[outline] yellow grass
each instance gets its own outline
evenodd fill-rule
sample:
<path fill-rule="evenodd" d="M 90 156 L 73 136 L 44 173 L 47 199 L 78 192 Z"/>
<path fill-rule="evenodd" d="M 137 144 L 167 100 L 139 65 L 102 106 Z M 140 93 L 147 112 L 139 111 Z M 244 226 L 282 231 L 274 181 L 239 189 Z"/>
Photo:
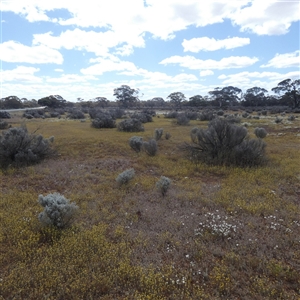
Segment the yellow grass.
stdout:
<path fill-rule="evenodd" d="M 1 196 L 0 205 L 0 299 L 239 299 L 298 299 L 300 295 L 300 135 L 300 118 L 291 123 L 274 124 L 274 117 L 257 120 L 245 120 L 251 124 L 248 130 L 252 138 L 255 126 L 265 127 L 270 134 L 266 137 L 268 164 L 262 167 L 246 169 L 231 167 L 208 166 L 204 164 L 195 165 L 184 157 L 178 146 L 185 142 L 190 142 L 189 132 L 195 126 L 206 128 L 208 122 L 192 121 L 190 126 L 177 126 L 161 116 L 153 118 L 154 122 L 145 124 L 145 132 L 137 133 L 119 132 L 115 129 L 96 129 L 90 127 L 90 121 L 83 122 L 61 119 L 27 120 L 26 125 L 30 133 L 39 128 L 38 133 L 46 137 L 55 136 L 54 144 L 59 156 L 26 168 L 0 171 Z M 42 227 L 37 217 L 43 209 L 37 202 L 39 194 L 46 195 L 57 191 L 80 207 L 72 227 L 62 230 Z M 154 136 L 154 128 L 162 128 L 171 134 L 170 140 L 162 139 L 158 141 L 158 154 L 152 158 L 143 152 L 136 154 L 128 145 L 129 138 L 136 134 L 146 140 Z M 127 185 L 119 187 L 115 180 L 119 173 L 134 167 L 136 175 Z M 164 198 L 154 186 L 162 175 L 170 178 L 173 183 Z M 23 121 L 17 116 L 9 122 L 16 127 Z"/>

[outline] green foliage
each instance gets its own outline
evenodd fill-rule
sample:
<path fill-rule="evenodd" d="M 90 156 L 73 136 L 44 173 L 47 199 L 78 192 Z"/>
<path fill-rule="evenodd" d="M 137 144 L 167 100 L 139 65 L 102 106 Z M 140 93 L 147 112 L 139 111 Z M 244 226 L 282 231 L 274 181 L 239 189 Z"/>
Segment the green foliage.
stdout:
<path fill-rule="evenodd" d="M 180 113 L 176 118 L 176 124 L 178 125 L 182 125 L 184 126 L 189 125 L 190 121 L 190 120 L 185 113 Z"/>
<path fill-rule="evenodd" d="M 116 180 L 119 185 L 127 184 L 130 180 L 132 180 L 135 175 L 135 171 L 132 167 L 131 169 L 128 169 L 121 173 L 117 176 Z"/>
<path fill-rule="evenodd" d="M 191 136 L 193 144 L 192 145 L 186 144 L 184 148 L 188 153 L 189 157 L 196 162 L 202 162 L 217 165 L 234 165 L 243 167 L 260 165 L 265 162 L 265 148 L 266 144 L 260 139 L 249 139 L 247 129 L 244 127 L 237 126 L 229 123 L 223 119 L 216 118 L 210 122 L 207 129 L 199 129 L 193 128 L 191 132 Z"/>
<path fill-rule="evenodd" d="M 169 177 L 161 176 L 159 180 L 160 181 L 157 181 L 156 185 L 157 189 L 161 192 L 162 196 L 165 196 L 171 184 L 171 179 L 167 178 Z"/>
<path fill-rule="evenodd" d="M 48 194 L 47 196 L 39 195 L 38 200 L 39 204 L 44 207 L 44 211 L 39 214 L 38 218 L 43 225 L 52 226 L 62 229 L 70 225 L 78 208 L 75 203 L 72 203 L 62 195 L 58 193 L 54 193 L 52 194 Z"/>
<path fill-rule="evenodd" d="M 77 109 L 73 109 L 68 115 L 68 118 L 73 119 L 85 119 L 85 116 L 83 112 L 82 111 Z"/>
<path fill-rule="evenodd" d="M 134 136 L 129 139 L 129 144 L 132 149 L 136 152 L 137 152 L 137 153 L 141 151 L 143 143 L 143 139 L 142 137 Z"/>
<path fill-rule="evenodd" d="M 119 131 L 130 132 L 139 132 L 144 131 L 144 128 L 141 121 L 137 119 L 130 118 L 122 121 L 117 124 L 117 128 Z"/>
<path fill-rule="evenodd" d="M 9 126 L 8 122 L 1 120 L 0 121 L 0 130 L 7 129 L 9 128 Z"/>
<path fill-rule="evenodd" d="M 53 155 L 55 153 L 51 147 L 52 141 L 53 143 L 53 138 L 49 139 L 44 138 L 40 135 L 29 134 L 26 127 L 14 127 L 2 132 L 0 139 L 0 168 L 6 168 L 10 165 L 15 166 L 20 166 L 29 165 L 40 162 L 42 160 Z"/>

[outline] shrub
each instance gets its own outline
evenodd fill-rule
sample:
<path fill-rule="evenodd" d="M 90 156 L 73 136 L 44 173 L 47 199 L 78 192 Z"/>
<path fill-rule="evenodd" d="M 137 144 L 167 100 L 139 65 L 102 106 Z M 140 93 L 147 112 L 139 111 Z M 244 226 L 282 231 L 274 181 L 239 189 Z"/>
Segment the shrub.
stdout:
<path fill-rule="evenodd" d="M 275 120 L 275 123 L 278 124 L 282 122 L 283 120 L 283 119 L 277 116 Z"/>
<path fill-rule="evenodd" d="M 98 113 L 96 116 L 96 118 L 92 120 L 91 126 L 95 128 L 114 128 L 116 127 L 116 123 L 115 121 L 110 114 L 106 113 Z"/>
<path fill-rule="evenodd" d="M 178 116 L 176 118 L 176 124 L 179 125 L 189 125 L 190 120 L 186 115 L 185 113 L 180 113 L 182 114 L 178 114 Z"/>
<path fill-rule="evenodd" d="M 120 108 L 116 108 L 114 109 L 110 109 L 109 112 L 114 119 L 119 119 L 123 117 L 125 113 L 125 110 Z"/>
<path fill-rule="evenodd" d="M 143 148 L 146 153 L 150 156 L 155 156 L 158 150 L 157 143 L 155 139 L 150 139 L 149 142 L 143 142 Z"/>
<path fill-rule="evenodd" d="M 130 132 L 139 132 L 144 131 L 144 128 L 140 120 L 136 119 L 128 118 L 130 119 L 126 119 L 118 123 L 117 128 L 119 131 Z"/>
<path fill-rule="evenodd" d="M 187 118 L 190 120 L 197 120 L 199 116 L 199 114 L 197 112 L 189 111 L 185 113 Z"/>
<path fill-rule="evenodd" d="M 9 128 L 9 126 L 8 122 L 0 120 L 0 130 L 7 129 Z"/>
<path fill-rule="evenodd" d="M 202 162 L 210 164 L 221 165 L 253 166 L 262 164 L 265 160 L 265 148 L 266 144 L 260 139 L 250 140 L 248 136 L 248 132 L 246 128 L 231 124 L 223 119 L 216 118 L 210 122 L 207 129 L 193 129 L 191 135 L 193 144 L 191 145 L 187 144 L 182 148 L 187 151 L 190 158 L 191 159 L 196 162 Z"/>
<path fill-rule="evenodd" d="M 165 135 L 165 139 L 168 140 L 171 138 L 171 134 L 168 132 L 166 132 Z"/>
<path fill-rule="evenodd" d="M 116 180 L 119 185 L 127 184 L 132 178 L 133 180 L 133 178 L 135 174 L 135 170 L 132 168 L 130 169 L 128 169 L 121 173 L 117 176 Z"/>
<path fill-rule="evenodd" d="M 199 116 L 199 120 L 202 121 L 210 121 L 215 118 L 215 116 L 213 112 L 208 110 L 201 112 Z"/>
<path fill-rule="evenodd" d="M 3 119 L 10 119 L 11 117 L 10 113 L 6 111 L 0 111 L 0 118 Z"/>
<path fill-rule="evenodd" d="M 46 139 L 39 135 L 29 134 L 26 127 L 15 127 L 3 132 L 1 137 L 0 135 L 0 167 L 5 168 L 10 165 L 15 166 L 19 166 L 28 165 L 40 162 L 42 160 L 53 155 L 54 151 L 52 150 L 51 145 L 54 139 L 53 137 Z"/>
<path fill-rule="evenodd" d="M 257 138 L 265 138 L 267 134 L 267 132 L 264 128 L 260 128 L 258 127 L 256 128 L 255 128 L 254 132 Z"/>
<path fill-rule="evenodd" d="M 164 195 L 165 197 L 165 195 L 171 184 L 171 179 L 167 178 L 169 177 L 161 176 L 159 180 L 156 184 L 156 186 L 161 193 L 163 197 Z"/>
<path fill-rule="evenodd" d="M 152 122 L 153 120 L 151 114 L 143 113 L 134 113 L 131 117 L 131 118 L 136 119 L 137 119 L 143 123 Z"/>
<path fill-rule="evenodd" d="M 80 110 L 75 109 L 73 110 L 69 113 L 68 118 L 73 119 L 84 119 L 85 117 L 84 113 Z"/>
<path fill-rule="evenodd" d="M 177 118 L 178 114 L 176 111 L 174 111 L 164 114 L 165 118 Z"/>
<path fill-rule="evenodd" d="M 43 225 L 54 226 L 58 228 L 62 229 L 66 227 L 71 223 L 78 208 L 75 203 L 72 203 L 62 195 L 58 193 L 51 194 L 46 195 L 48 196 L 39 195 L 38 200 L 39 204 L 40 204 L 44 207 L 44 211 L 39 214 L 38 218 Z"/>
<path fill-rule="evenodd" d="M 134 136 L 129 139 L 129 144 L 132 149 L 137 152 L 137 153 L 141 151 L 143 143 L 143 139 L 142 137 Z"/>
<path fill-rule="evenodd" d="M 223 116 L 224 115 L 224 111 L 222 110 L 218 110 L 217 113 L 218 116 Z"/>
<path fill-rule="evenodd" d="M 294 121 L 295 120 L 295 116 L 294 115 L 290 115 L 288 118 L 288 121 Z"/>
<path fill-rule="evenodd" d="M 260 113 L 264 116 L 267 116 L 267 112 L 268 114 L 267 110 L 264 110 Z"/>
<path fill-rule="evenodd" d="M 156 141 L 160 140 L 163 134 L 163 128 L 158 128 L 160 129 L 155 129 L 154 133 L 154 137 Z"/>

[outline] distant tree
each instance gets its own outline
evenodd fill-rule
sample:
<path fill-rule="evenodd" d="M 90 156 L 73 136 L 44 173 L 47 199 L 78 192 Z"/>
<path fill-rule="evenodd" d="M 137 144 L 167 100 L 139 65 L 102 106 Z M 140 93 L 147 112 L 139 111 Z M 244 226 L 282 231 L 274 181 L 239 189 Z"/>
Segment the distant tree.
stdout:
<path fill-rule="evenodd" d="M 9 97 L 2 98 L 1 101 L 1 108 L 6 109 L 16 109 L 23 108 L 23 104 L 21 100 L 16 96 L 7 96 Z"/>
<path fill-rule="evenodd" d="M 258 87 L 253 87 L 251 88 L 246 90 L 246 92 L 243 96 L 244 100 L 242 102 L 243 105 L 246 106 L 261 106 L 266 105 L 267 96 L 264 94 L 268 92 L 266 89 Z"/>
<path fill-rule="evenodd" d="M 59 95 L 52 95 L 45 97 L 38 100 L 38 104 L 42 106 L 47 106 L 52 108 L 56 108 L 65 107 L 67 102 L 64 98 Z"/>
<path fill-rule="evenodd" d="M 99 107 L 102 107 L 103 108 L 108 106 L 109 102 L 109 100 L 105 97 L 96 97 L 95 100 L 96 101 L 95 105 Z"/>
<path fill-rule="evenodd" d="M 114 94 L 113 94 L 117 99 L 118 103 L 125 108 L 135 105 L 139 102 L 138 93 L 139 95 L 139 90 L 130 88 L 128 85 L 122 85 L 121 87 L 114 89 Z"/>
<path fill-rule="evenodd" d="M 170 100 L 170 103 L 174 104 L 176 107 L 180 107 L 183 100 L 184 101 L 186 99 L 184 94 L 180 92 L 174 92 L 172 93 L 166 98 Z"/>
<path fill-rule="evenodd" d="M 196 95 L 191 97 L 190 96 L 188 103 L 189 106 L 199 107 L 202 106 L 206 106 L 207 104 L 206 98 L 205 100 L 201 95 Z"/>
<path fill-rule="evenodd" d="M 27 98 L 22 98 L 21 100 L 24 108 L 26 108 L 37 107 L 38 105 L 37 100 L 33 99 L 31 100 L 25 99 Z"/>
<path fill-rule="evenodd" d="M 242 90 L 236 87 L 230 86 L 229 86 L 222 88 L 222 89 L 218 87 L 213 91 L 210 91 L 208 92 L 212 97 L 213 102 L 216 102 L 219 107 L 222 107 L 227 105 L 232 106 L 237 103 L 240 99 L 239 95 L 242 93 Z"/>
<path fill-rule="evenodd" d="M 286 79 L 278 83 L 277 87 L 272 88 L 272 92 L 273 91 L 277 94 L 281 94 L 289 103 L 294 108 L 298 108 L 300 105 L 300 79 L 294 80 L 294 81 L 290 79 Z"/>

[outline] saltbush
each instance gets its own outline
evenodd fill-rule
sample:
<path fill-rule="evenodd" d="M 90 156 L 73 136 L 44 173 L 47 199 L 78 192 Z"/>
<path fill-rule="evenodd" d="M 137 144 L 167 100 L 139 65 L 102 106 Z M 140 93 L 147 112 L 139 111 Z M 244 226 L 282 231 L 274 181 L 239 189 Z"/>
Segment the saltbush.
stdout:
<path fill-rule="evenodd" d="M 51 144 L 53 143 L 54 137 L 46 139 L 41 135 L 30 134 L 25 126 L 20 127 L 14 127 L 2 132 L 2 136 L 0 136 L 0 168 L 6 168 L 10 165 L 18 167 L 19 166 L 28 165 L 40 162 L 42 160 L 53 155 L 54 153 Z"/>
<path fill-rule="evenodd" d="M 3 119 L 10 119 L 11 117 L 10 113 L 6 111 L 0 111 L 0 118 Z"/>
<path fill-rule="evenodd" d="M 131 118 L 136 119 L 137 119 L 143 123 L 151 122 L 153 121 L 152 116 L 151 114 L 145 113 L 134 113 L 131 117 Z"/>
<path fill-rule="evenodd" d="M 246 128 L 242 126 L 239 126 L 228 123 L 225 119 L 216 118 L 210 122 L 207 129 L 201 129 L 193 128 L 191 134 L 193 144 L 186 144 L 183 148 L 188 152 L 189 158 L 196 162 L 202 162 L 217 165 L 229 165 L 244 166 L 242 167 L 261 165 L 265 160 L 265 148 L 266 144 L 260 139 L 250 139 Z"/>
<path fill-rule="evenodd" d="M 44 207 L 44 211 L 39 214 L 38 218 L 43 225 L 53 226 L 62 229 L 69 226 L 74 217 L 75 213 L 78 209 L 75 203 L 72 203 L 62 195 L 58 193 L 51 194 L 46 195 L 48 196 L 39 195 L 38 200 L 39 204 L 40 204 Z"/>
<path fill-rule="evenodd" d="M 165 139 L 168 140 L 171 138 L 171 134 L 168 132 L 166 132 L 165 135 Z"/>
<path fill-rule="evenodd" d="M 139 132 L 144 131 L 144 128 L 141 121 L 137 119 L 130 118 L 122 121 L 117 124 L 117 128 L 119 131 L 130 132 Z"/>
<path fill-rule="evenodd" d="M 156 185 L 157 189 L 161 192 L 162 196 L 165 196 L 171 184 L 171 179 L 167 178 L 169 177 L 161 176 L 159 180 L 157 181 Z"/>
<path fill-rule="evenodd" d="M 121 173 L 117 176 L 116 180 L 119 185 L 127 184 L 130 180 L 132 180 L 135 175 L 135 171 L 132 167 L 131 169 L 128 169 Z"/>
<path fill-rule="evenodd" d="M 84 113 L 80 110 L 75 109 L 73 110 L 68 114 L 68 118 L 73 119 L 85 119 L 85 117 Z"/>
<path fill-rule="evenodd" d="M 95 119 L 92 120 L 91 126 L 95 128 L 115 128 L 116 126 L 115 118 L 114 120 L 111 115 L 107 113 L 103 113 L 103 112 L 97 114 Z"/>
<path fill-rule="evenodd" d="M 1 120 L 0 121 L 0 130 L 7 129 L 9 128 L 9 126 L 8 122 Z"/>
<path fill-rule="evenodd" d="M 176 123 L 177 125 L 181 125 L 186 126 L 184 125 L 189 125 L 190 121 L 190 120 L 185 113 L 181 113 L 177 115 L 176 119 Z"/>
<path fill-rule="evenodd" d="M 254 134 L 255 134 L 257 138 L 265 138 L 267 135 L 267 131 L 263 128 L 257 127 L 256 129 L 255 127 Z"/>
<path fill-rule="evenodd" d="M 137 153 L 141 151 L 143 143 L 143 139 L 142 137 L 134 136 L 129 139 L 129 144 L 132 149 L 136 152 L 137 152 Z"/>
<path fill-rule="evenodd" d="M 147 142 L 143 142 L 143 150 L 150 156 L 155 156 L 158 150 L 157 143 L 155 139 L 151 139 Z"/>
<path fill-rule="evenodd" d="M 160 140 L 163 134 L 163 128 L 158 128 L 160 129 L 156 128 L 154 132 L 154 137 L 156 141 Z"/>

